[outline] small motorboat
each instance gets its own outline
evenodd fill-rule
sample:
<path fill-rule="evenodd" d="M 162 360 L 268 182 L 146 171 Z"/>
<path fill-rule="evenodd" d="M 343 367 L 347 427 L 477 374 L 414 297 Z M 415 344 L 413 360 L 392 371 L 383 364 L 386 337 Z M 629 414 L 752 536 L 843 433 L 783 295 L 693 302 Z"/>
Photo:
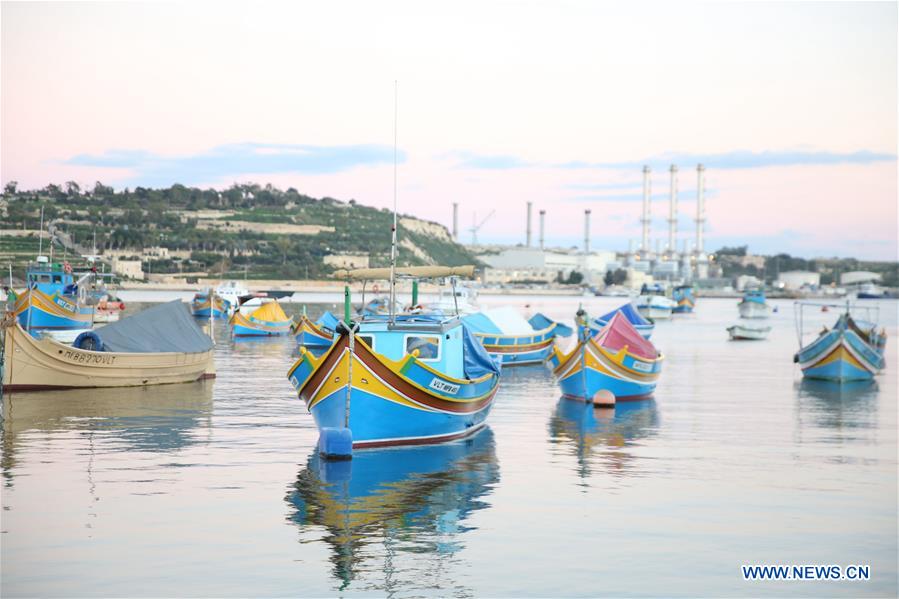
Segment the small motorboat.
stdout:
<path fill-rule="evenodd" d="M 675 301 L 665 296 L 665 290 L 661 285 L 657 284 L 651 285 L 644 285 L 639 296 L 635 301 L 635 305 L 640 314 L 645 318 L 655 321 L 661 319 L 669 319 L 677 305 Z"/>
<path fill-rule="evenodd" d="M 681 285 L 674 288 L 672 292 L 672 297 L 676 304 L 673 310 L 676 313 L 690 313 L 694 312 L 696 300 L 693 285 Z"/>
<path fill-rule="evenodd" d="M 765 340 L 771 330 L 771 326 L 766 326 L 746 324 L 736 324 L 727 328 L 731 340 Z"/>
<path fill-rule="evenodd" d="M 197 293 L 191 301 L 191 312 L 195 317 L 204 319 L 215 318 L 227 318 L 231 313 L 231 307 L 229 301 L 220 296 L 209 288 L 207 290 Z"/>
<path fill-rule="evenodd" d="M 236 311 L 231 318 L 232 334 L 236 337 L 264 337 L 289 335 L 293 325 L 293 319 L 287 316 L 278 302 L 270 299 L 266 301 L 262 298 L 257 298 L 247 302 Z M 260 305 L 254 300 L 259 300 Z"/>

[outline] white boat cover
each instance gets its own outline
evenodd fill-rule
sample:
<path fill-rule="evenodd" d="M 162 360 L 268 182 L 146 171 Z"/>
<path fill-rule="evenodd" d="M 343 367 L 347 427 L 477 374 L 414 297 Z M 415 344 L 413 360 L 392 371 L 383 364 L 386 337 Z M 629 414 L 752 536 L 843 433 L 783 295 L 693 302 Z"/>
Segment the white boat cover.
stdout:
<path fill-rule="evenodd" d="M 501 307 L 482 311 L 480 313 L 489 319 L 503 335 L 526 335 L 533 334 L 534 328 L 521 314 L 515 307 Z"/>
<path fill-rule="evenodd" d="M 166 352 L 197 353 L 207 351 L 213 347 L 212 341 L 198 326 L 187 305 L 179 300 L 157 305 L 95 330 L 96 335 L 102 340 L 104 352 L 149 353 Z"/>

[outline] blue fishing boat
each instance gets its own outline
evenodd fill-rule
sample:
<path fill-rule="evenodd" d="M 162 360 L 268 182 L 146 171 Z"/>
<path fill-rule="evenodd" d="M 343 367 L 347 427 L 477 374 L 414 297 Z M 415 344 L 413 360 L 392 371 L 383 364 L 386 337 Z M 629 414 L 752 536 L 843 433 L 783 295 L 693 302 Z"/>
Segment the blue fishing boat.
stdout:
<path fill-rule="evenodd" d="M 191 311 L 194 317 L 208 319 L 211 317 L 220 319 L 228 317 L 231 311 L 231 307 L 229 302 L 215 293 L 208 289 L 195 295 L 191 302 Z"/>
<path fill-rule="evenodd" d="M 231 318 L 232 334 L 236 337 L 267 337 L 289 335 L 294 320 L 286 315 L 277 300 L 262 303 L 259 307 L 245 306 L 238 309 Z"/>
<path fill-rule="evenodd" d="M 538 313 L 528 320 L 524 319 L 516 309 L 510 307 L 487 310 L 461 317 L 491 355 L 500 358 L 504 366 L 515 365 L 541 364 L 549 357 L 556 338 L 570 336 L 573 332 L 572 328 Z"/>
<path fill-rule="evenodd" d="M 866 322 L 861 325 L 853 319 L 848 309 L 839 316 L 833 327 L 824 329 L 814 341 L 801 347 L 794 357 L 794 362 L 798 363 L 805 378 L 841 382 L 871 380 L 884 366 L 883 347 L 885 343 L 885 332 L 876 330 L 876 325 Z M 801 323 L 799 329 L 800 342 L 802 338 Z"/>
<path fill-rule="evenodd" d="M 566 397 L 601 404 L 649 398 L 655 389 L 662 367 L 663 357 L 649 341 L 643 338 L 623 314 L 619 311 L 597 335 L 580 339 L 577 345 L 567 354 L 555 346 L 548 362 Z"/>
<path fill-rule="evenodd" d="M 676 305 L 673 309 L 673 312 L 678 313 L 692 313 L 694 310 L 696 301 L 695 297 L 694 288 L 690 285 L 681 285 L 674 288 L 672 292 L 672 298 Z"/>
<path fill-rule="evenodd" d="M 331 346 L 335 338 L 335 332 L 339 323 L 338 319 L 334 315 L 329 312 L 325 312 L 319 319 L 314 322 L 304 314 L 294 326 L 292 330 L 295 336 L 298 346 L 307 348 L 307 350 L 319 353 L 323 352 Z"/>
<path fill-rule="evenodd" d="M 654 323 L 643 317 L 632 303 L 626 303 L 612 311 L 597 318 L 590 322 L 590 336 L 595 335 L 610 322 L 613 316 L 617 313 L 622 313 L 644 339 L 650 339 L 654 329 Z"/>
<path fill-rule="evenodd" d="M 28 330 L 77 329 L 85 329 L 92 327 L 94 308 L 87 304 L 88 286 L 93 273 L 82 274 L 77 281 L 68 263 L 52 263 L 44 256 L 38 256 L 37 260 L 29 265 L 26 271 L 27 289 L 18 296 L 13 308 L 13 312 L 22 326 Z"/>
<path fill-rule="evenodd" d="M 765 292 L 759 289 L 745 290 L 742 300 L 738 304 L 739 313 L 741 318 L 754 319 L 768 318 L 772 311 L 771 307 L 766 300 Z"/>
<path fill-rule="evenodd" d="M 433 314 L 396 314 L 363 316 L 356 323 L 350 323 L 349 291 L 347 286 L 344 319 L 338 327 L 336 341 L 319 357 L 300 347 L 300 357 L 288 372 L 288 377 L 311 413 L 321 433 L 319 447 L 327 455 L 350 454 L 350 449 L 439 442 L 469 436 L 485 425 L 499 383 L 500 365 L 486 351 L 469 328 L 459 318 Z M 462 269 L 471 276 L 474 267 L 405 269 L 430 278 L 451 276 Z M 388 278 L 390 269 L 366 269 L 357 277 L 353 271 L 338 272 L 347 278 Z"/>

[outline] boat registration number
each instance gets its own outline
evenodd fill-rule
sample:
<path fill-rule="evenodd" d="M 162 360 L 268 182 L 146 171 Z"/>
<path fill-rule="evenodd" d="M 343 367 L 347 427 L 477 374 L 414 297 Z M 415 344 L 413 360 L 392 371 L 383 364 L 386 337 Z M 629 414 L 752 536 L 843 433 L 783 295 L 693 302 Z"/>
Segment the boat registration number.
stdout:
<path fill-rule="evenodd" d="M 114 364 L 116 356 L 105 355 L 101 354 L 86 354 L 68 350 L 63 353 L 65 358 L 74 362 L 81 364 L 103 364 L 110 365 Z"/>
<path fill-rule="evenodd" d="M 652 372 L 652 364 L 644 362 L 638 361 L 633 361 L 633 369 L 643 372 Z"/>
<path fill-rule="evenodd" d="M 458 393 L 460 386 L 458 385 L 452 384 L 436 378 L 433 378 L 430 384 L 430 387 L 436 390 L 446 393 L 454 395 Z"/>

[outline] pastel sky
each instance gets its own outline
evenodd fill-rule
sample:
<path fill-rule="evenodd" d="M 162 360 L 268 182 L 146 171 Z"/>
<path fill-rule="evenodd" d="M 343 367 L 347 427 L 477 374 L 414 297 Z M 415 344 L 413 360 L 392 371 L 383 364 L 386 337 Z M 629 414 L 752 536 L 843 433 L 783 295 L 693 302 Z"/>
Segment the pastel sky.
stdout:
<path fill-rule="evenodd" d="M 665 236 L 669 163 L 680 166 L 680 237 L 693 239 L 697 161 L 707 165 L 707 248 L 746 243 L 755 251 L 897 260 L 897 3 L 549 2 L 456 2 L 440 3 L 326 2 L 258 3 L 2 3 L 0 178 L 30 188 L 72 180 L 91 185 L 98 179 L 117 188 L 181 184 L 220 188 L 249 181 L 383 207 L 393 204 L 394 81 L 398 81 L 398 209 L 451 226 L 452 202 L 459 202 L 463 241 L 472 222 L 496 211 L 479 232 L 480 241 L 523 242 L 527 200 L 538 210 L 547 210 L 547 243 L 566 246 L 582 244 L 584 208 L 592 209 L 591 246 L 622 250 L 640 235 L 641 166 L 653 167 L 653 238 Z"/>

